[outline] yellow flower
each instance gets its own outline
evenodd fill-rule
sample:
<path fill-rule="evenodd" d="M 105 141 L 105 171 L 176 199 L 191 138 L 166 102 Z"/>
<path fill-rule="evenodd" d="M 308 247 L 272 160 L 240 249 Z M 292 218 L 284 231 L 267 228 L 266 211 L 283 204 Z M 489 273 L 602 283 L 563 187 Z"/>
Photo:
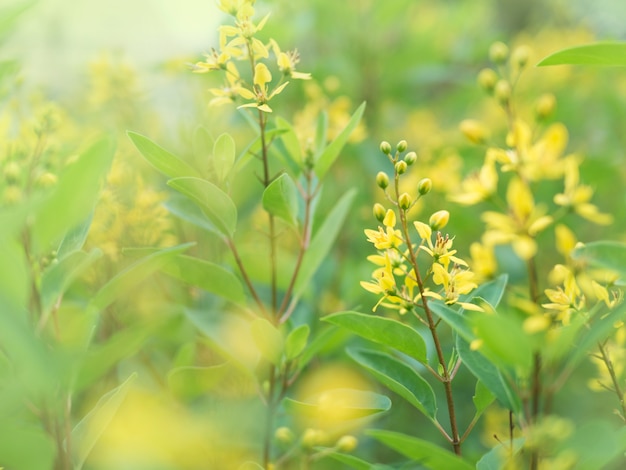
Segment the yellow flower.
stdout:
<path fill-rule="evenodd" d="M 372 275 L 373 282 L 361 281 L 360 284 L 365 290 L 378 295 L 382 295 L 380 299 L 372 310 L 374 311 L 386 300 L 392 303 L 383 305 L 395 308 L 400 308 L 400 304 L 403 304 L 403 299 L 399 296 L 396 285 L 396 280 L 394 276 L 394 270 L 391 259 L 389 255 L 390 251 L 386 251 L 383 256 L 377 255 L 367 258 L 381 267 L 375 270 Z"/>
<path fill-rule="evenodd" d="M 574 156 L 567 159 L 565 166 L 565 185 L 564 192 L 555 195 L 554 202 L 558 205 L 570 208 L 582 217 L 600 225 L 607 225 L 613 222 L 613 217 L 609 214 L 604 214 L 600 213 L 597 207 L 589 202 L 593 195 L 593 191 L 591 187 L 579 183 L 579 162 Z"/>
<path fill-rule="evenodd" d="M 394 228 L 396 224 L 396 218 L 393 210 L 389 209 L 383 221 L 384 229 L 379 226 L 377 230 L 365 229 L 364 232 L 369 242 L 373 243 L 376 249 L 383 250 L 400 246 L 403 242 L 401 231 Z"/>
<path fill-rule="evenodd" d="M 473 205 L 490 198 L 497 191 L 498 175 L 495 166 L 495 160 L 488 157 L 478 173 L 473 174 L 469 176 L 461 182 L 461 191 L 456 194 L 452 194 L 448 199 L 463 205 Z"/>
<path fill-rule="evenodd" d="M 472 280 L 475 274 L 466 269 L 461 269 L 458 265 L 454 265 L 450 272 L 442 265 L 438 263 L 434 263 L 432 267 L 434 283 L 443 287 L 444 296 L 431 292 L 425 293 L 427 296 L 444 300 L 446 304 L 458 304 L 468 310 L 483 311 L 480 307 L 476 305 L 463 302 L 458 302 L 459 296 L 471 292 L 478 285 Z"/>
<path fill-rule="evenodd" d="M 287 78 L 302 79 L 307 80 L 311 78 L 311 74 L 307 73 L 297 72 L 295 69 L 300 60 L 299 54 L 297 50 L 282 52 L 275 40 L 271 39 L 270 44 L 277 59 L 277 64 L 279 69 Z"/>
<path fill-rule="evenodd" d="M 257 63 L 255 67 L 253 82 L 255 87 L 255 95 L 250 90 L 244 89 L 240 90 L 240 95 L 247 99 L 256 99 L 255 103 L 249 103 L 239 106 L 239 108 L 251 107 L 255 107 L 264 112 L 272 112 L 272 110 L 267 103 L 269 101 L 276 95 L 280 93 L 286 87 L 289 82 L 286 82 L 276 87 L 270 94 L 268 85 L 272 80 L 272 74 L 264 63 Z"/>
<path fill-rule="evenodd" d="M 444 236 L 439 232 L 437 232 L 434 245 L 432 239 L 432 231 L 431 226 L 419 221 L 415 221 L 414 225 L 419 234 L 422 239 L 422 243 L 419 248 L 427 253 L 432 257 L 434 262 L 441 263 L 446 269 L 451 261 L 458 265 L 467 266 L 467 262 L 453 255 L 458 251 L 456 250 L 452 250 L 453 240 L 449 235 Z"/>
<path fill-rule="evenodd" d="M 497 264 L 493 247 L 488 245 L 482 244 L 478 242 L 475 242 L 470 245 L 470 252 L 471 260 L 470 265 L 473 272 L 475 273 L 478 280 L 491 279 L 497 271 Z"/>
<path fill-rule="evenodd" d="M 484 237 L 484 242 L 491 245 L 504 244 L 511 244 L 516 254 L 525 261 L 531 258 L 537 253 L 537 246 L 534 237 L 552 223 L 553 218 L 545 214 L 545 209 L 539 206 L 535 206 L 532 193 L 527 185 L 519 177 L 513 177 L 509 183 L 507 191 L 507 201 L 509 209 L 509 215 L 491 211 L 483 213 L 482 218 L 488 227 Z"/>

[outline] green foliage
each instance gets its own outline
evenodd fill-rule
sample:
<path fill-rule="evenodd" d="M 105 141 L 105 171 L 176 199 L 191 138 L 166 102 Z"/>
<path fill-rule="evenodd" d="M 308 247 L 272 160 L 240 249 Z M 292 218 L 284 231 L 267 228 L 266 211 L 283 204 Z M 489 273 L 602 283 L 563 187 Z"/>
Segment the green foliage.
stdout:
<path fill-rule="evenodd" d="M 537 64 L 538 66 L 561 65 L 593 65 L 616 66 L 626 66 L 626 44 L 618 42 L 607 42 L 582 45 L 568 48 L 555 52 L 544 58 Z"/>

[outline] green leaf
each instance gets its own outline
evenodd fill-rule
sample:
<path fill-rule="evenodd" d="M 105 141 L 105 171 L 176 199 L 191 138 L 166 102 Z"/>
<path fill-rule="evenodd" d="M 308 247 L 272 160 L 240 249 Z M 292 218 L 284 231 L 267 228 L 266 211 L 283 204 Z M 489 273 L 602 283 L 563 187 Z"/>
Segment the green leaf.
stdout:
<path fill-rule="evenodd" d="M 58 243 L 65 234 L 71 229 L 84 221 L 92 211 L 97 199 L 102 182 L 113 158 L 115 146 L 111 140 L 104 139 L 97 142 L 86 151 L 82 153 L 76 161 L 66 167 L 59 177 L 58 183 L 45 199 L 37 208 L 34 223 L 31 230 L 32 236 L 38 251 L 48 251 L 53 243 Z"/>
<path fill-rule="evenodd" d="M 352 468 L 358 470 L 392 470 L 395 468 L 386 465 L 380 464 L 371 463 L 361 459 L 353 455 L 327 450 L 323 450 L 324 456 L 327 456 Z"/>
<path fill-rule="evenodd" d="M 288 158 L 300 167 L 302 164 L 302 159 L 300 143 L 294 130 L 290 123 L 283 118 L 277 117 L 276 120 L 276 124 L 277 128 L 286 130 L 281 135 L 281 140 L 285 148 Z"/>
<path fill-rule="evenodd" d="M 419 332 L 408 326 L 396 320 L 369 314 L 364 314 L 357 312 L 347 311 L 336 313 L 323 317 L 323 320 L 336 325 L 347 329 L 360 336 L 373 342 L 391 347 L 416 359 L 422 363 L 427 363 L 427 351 L 426 344 Z"/>
<path fill-rule="evenodd" d="M 501 300 L 507 285 L 508 279 L 508 275 L 504 274 L 491 281 L 481 285 L 469 294 L 462 296 L 461 300 L 464 302 L 468 302 L 475 298 L 481 298 L 488 302 L 493 308 L 497 307 Z"/>
<path fill-rule="evenodd" d="M 3 425 L 0 429 L 0 459 L 4 469 L 48 470 L 53 469 L 56 452 L 55 445 L 49 434 L 45 432 L 41 424 L 35 425 L 24 422 L 24 418 L 7 419 L 3 416 Z"/>
<path fill-rule="evenodd" d="M 213 149 L 213 164 L 219 181 L 224 181 L 228 176 L 233 167 L 235 160 L 235 143 L 232 137 L 229 134 L 225 133 L 219 136 L 216 140 Z"/>
<path fill-rule="evenodd" d="M 163 249 L 144 258 L 139 260 L 124 270 L 119 273 L 100 289 L 92 299 L 89 305 L 89 310 L 101 311 L 108 306 L 118 298 L 132 291 L 138 283 L 142 281 L 155 271 L 161 268 L 168 262 L 168 258 L 174 257 L 194 245 L 194 242 L 180 245 Z"/>
<path fill-rule="evenodd" d="M 586 244 L 575 249 L 572 253 L 572 258 L 579 261 L 585 262 L 593 266 L 604 268 L 616 271 L 621 276 L 626 278 L 626 244 L 618 242 L 608 241 L 599 241 Z"/>
<path fill-rule="evenodd" d="M 57 263 L 53 265 L 44 272 L 41 281 L 40 293 L 42 309 L 45 315 L 49 312 L 57 301 L 76 279 L 90 266 L 98 259 L 102 256 L 102 251 L 95 249 L 88 253 L 81 251 L 76 251 L 68 255 Z"/>
<path fill-rule="evenodd" d="M 171 178 L 188 177 L 201 177 L 200 173 L 194 168 L 186 162 L 158 145 L 148 138 L 140 134 L 128 130 L 127 134 L 136 147 L 146 160 L 157 170 L 166 176 Z"/>
<path fill-rule="evenodd" d="M 359 419 L 375 414 L 387 411 L 391 408 L 391 402 L 388 397 L 369 391 L 341 388 L 343 389 L 330 389 L 309 398 L 305 401 L 300 401 L 288 398 L 284 400 L 285 409 L 291 413 L 315 419 L 323 419 L 328 418 L 339 421 Z M 327 416 L 330 412 L 334 416 Z"/>
<path fill-rule="evenodd" d="M 311 242 L 304 256 L 300 272 L 296 281 L 294 289 L 294 295 L 299 296 L 309 285 L 311 279 L 333 246 L 349 210 L 356 193 L 357 192 L 353 189 L 346 192 L 332 209 L 313 237 Z"/>
<path fill-rule="evenodd" d="M 130 385 L 138 375 L 133 372 L 124 382 L 114 389 L 102 396 L 95 406 L 74 428 L 71 433 L 73 449 L 75 449 L 74 466 L 74 470 L 81 470 L 87 458 L 106 428 L 110 423 L 123 401 L 128 391 Z"/>
<path fill-rule="evenodd" d="M 365 433 L 405 456 L 424 467 L 434 470 L 450 469 L 451 470 L 473 470 L 474 466 L 451 452 L 442 448 L 431 442 L 400 433 L 383 430 L 367 430 Z"/>
<path fill-rule="evenodd" d="M 471 326 L 468 321 L 468 317 L 454 310 L 444 303 L 440 301 L 430 301 L 428 304 L 432 312 L 442 319 L 459 335 L 469 342 L 475 339 L 475 335 L 472 331 Z"/>
<path fill-rule="evenodd" d="M 163 272 L 171 276 L 181 280 L 191 285 L 199 287 L 206 291 L 219 296 L 236 303 L 245 304 L 245 296 L 243 287 L 239 279 L 231 272 L 219 265 L 197 258 L 185 255 L 179 255 L 170 259 L 162 268 Z"/>
<path fill-rule="evenodd" d="M 470 371 L 484 386 L 488 388 L 491 392 L 505 408 L 512 410 L 516 412 L 520 410 L 520 404 L 519 400 L 505 380 L 504 380 L 500 371 L 493 363 L 486 358 L 478 351 L 472 351 L 469 347 L 468 342 L 459 336 L 457 336 L 456 345 L 457 351 L 463 363 Z"/>
<path fill-rule="evenodd" d="M 265 210 L 274 215 L 282 219 L 294 227 L 297 226 L 298 204 L 298 192 L 295 184 L 288 174 L 283 173 L 268 185 L 264 191 L 262 197 L 262 203 Z"/>
<path fill-rule="evenodd" d="M 30 277 L 28 269 L 28 262 L 24 253 L 23 245 L 12 237 L 5 237 L 0 233 L 0 267 L 0 293 L 10 299 L 17 305 L 26 305 L 28 301 Z"/>
<path fill-rule="evenodd" d="M 188 198 L 177 194 L 164 203 L 164 205 L 168 211 L 181 219 L 207 231 L 219 235 L 221 238 L 221 233 L 210 220 L 198 205 L 197 205 Z"/>
<path fill-rule="evenodd" d="M 315 148 L 319 151 L 325 147 L 327 139 L 328 121 L 328 115 L 326 111 L 322 111 L 319 116 L 317 123 L 315 141 Z"/>
<path fill-rule="evenodd" d="M 626 66 L 626 43 L 622 42 L 600 42 L 567 48 L 556 52 L 546 57 L 539 62 L 536 66 L 561 65 L 597 65 L 620 66 Z"/>
<path fill-rule="evenodd" d="M 292 360 L 299 356 L 303 352 L 306 347 L 308 339 L 310 333 L 310 329 L 308 325 L 304 324 L 298 326 L 289 333 L 285 341 L 285 355 L 288 360 Z"/>
<path fill-rule="evenodd" d="M 169 387 L 176 397 L 186 399 L 194 399 L 205 395 L 220 385 L 222 380 L 228 371 L 229 363 L 225 363 L 214 366 L 206 367 L 185 366 L 176 368 L 171 370 L 167 377 Z"/>
<path fill-rule="evenodd" d="M 325 175 L 337 158 L 348 140 L 350 136 L 361 120 L 366 104 L 364 101 L 351 117 L 349 121 L 342 131 L 337 136 L 319 155 L 316 160 L 315 168 L 315 172 L 321 181 Z"/>
<path fill-rule="evenodd" d="M 515 455 L 522 450 L 524 442 L 524 438 L 516 438 L 512 441 L 513 447 L 512 452 L 509 446 L 509 442 L 507 441 L 506 445 L 499 444 L 483 455 L 476 465 L 476 470 L 500 470 L 507 467 L 505 466 L 510 455 Z"/>
<path fill-rule="evenodd" d="M 31 1 L 13 2 L 9 2 L 13 4 L 3 6 L 0 12 L 0 40 L 16 25 L 18 18 L 37 3 L 37 0 L 29 0 Z"/>
<path fill-rule="evenodd" d="M 222 234 L 232 238 L 235 231 L 237 222 L 237 208 L 229 196 L 219 188 L 208 181 L 199 178 L 189 177 L 171 179 L 166 183 L 172 188 L 188 197 L 198 205 L 209 219 Z"/>
<path fill-rule="evenodd" d="M 61 260 L 71 253 L 81 250 L 85 242 L 90 229 L 93 216 L 93 211 L 85 220 L 66 233 L 57 250 L 57 258 Z"/>
<path fill-rule="evenodd" d="M 436 401 L 434 393 L 427 381 L 408 365 L 389 355 L 378 351 L 349 349 L 348 353 L 355 361 L 365 368 L 378 380 L 389 389 L 401 396 L 432 420 L 436 422 Z"/>
<path fill-rule="evenodd" d="M 533 356 L 532 339 L 523 331 L 521 321 L 508 315 L 500 314 L 476 314 L 469 320 L 475 329 L 477 337 L 481 339 L 483 343 L 480 348 L 481 352 L 493 361 L 497 360 L 501 366 L 519 368 L 523 373 L 530 371 Z"/>
<path fill-rule="evenodd" d="M 253 320 L 250 325 L 252 337 L 262 356 L 264 358 L 273 364 L 278 365 L 280 362 L 284 349 L 284 341 L 281 332 L 265 318 L 258 318 Z"/>
<path fill-rule="evenodd" d="M 484 383 L 478 380 L 476 384 L 474 397 L 472 397 L 476 410 L 476 414 L 477 416 L 481 415 L 488 406 L 494 401 L 495 397 Z"/>

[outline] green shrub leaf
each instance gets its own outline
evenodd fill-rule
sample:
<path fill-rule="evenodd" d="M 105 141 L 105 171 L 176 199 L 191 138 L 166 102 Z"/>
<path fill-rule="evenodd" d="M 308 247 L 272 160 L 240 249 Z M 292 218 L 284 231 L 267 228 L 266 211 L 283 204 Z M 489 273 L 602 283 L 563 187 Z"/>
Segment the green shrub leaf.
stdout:
<path fill-rule="evenodd" d="M 229 134 L 225 133 L 219 136 L 214 143 L 213 152 L 213 164 L 219 181 L 224 181 L 228 176 L 233 167 L 235 160 L 235 143 L 232 137 Z"/>
<path fill-rule="evenodd" d="M 147 137 L 132 131 L 127 131 L 128 136 L 142 155 L 153 167 L 166 176 L 170 178 L 189 177 L 201 177 L 200 173 L 194 168 L 186 162 L 158 145 Z"/>
<path fill-rule="evenodd" d="M 538 66 L 559 65 L 593 65 L 626 66 L 626 43 L 620 42 L 602 42 L 567 48 L 556 52 L 544 58 L 537 64 Z"/>
<path fill-rule="evenodd" d="M 298 204 L 298 192 L 295 184 L 288 174 L 283 173 L 268 185 L 264 191 L 262 197 L 262 203 L 265 210 L 293 226 L 297 226 Z"/>

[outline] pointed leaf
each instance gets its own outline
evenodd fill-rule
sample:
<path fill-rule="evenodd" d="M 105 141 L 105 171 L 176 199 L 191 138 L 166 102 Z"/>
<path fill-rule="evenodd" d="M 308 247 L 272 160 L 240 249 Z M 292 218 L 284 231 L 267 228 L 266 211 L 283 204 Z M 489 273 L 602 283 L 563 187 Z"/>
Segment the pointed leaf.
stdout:
<path fill-rule="evenodd" d="M 311 279 L 323 261 L 327 256 L 335 241 L 340 231 L 346 216 L 349 210 L 356 192 L 353 188 L 345 193 L 333 208 L 319 228 L 313 238 L 309 247 L 304 256 L 302 264 L 294 290 L 294 295 L 299 296 L 308 285 Z"/>
<path fill-rule="evenodd" d="M 193 242 L 181 245 L 163 249 L 144 258 L 134 263 L 111 279 L 107 284 L 100 289 L 92 299 L 89 305 L 89 309 L 96 311 L 101 311 L 121 296 L 132 291 L 137 284 L 167 263 L 168 258 L 175 256 L 193 246 Z"/>
<path fill-rule="evenodd" d="M 520 410 L 520 402 L 509 385 L 504 379 L 499 369 L 478 351 L 472 351 L 469 346 L 468 342 L 459 336 L 457 336 L 456 346 L 459 356 L 464 364 L 470 371 L 498 400 L 502 406 L 516 412 Z"/>
<path fill-rule="evenodd" d="M 423 363 L 427 363 L 427 351 L 426 344 L 419 332 L 408 326 L 396 320 L 378 316 L 349 311 L 332 314 L 324 317 L 323 320 L 347 329 L 360 336 L 373 342 L 391 347 L 414 358 Z"/>
<path fill-rule="evenodd" d="M 482 284 L 470 293 L 460 298 L 464 302 L 469 302 L 475 298 L 481 298 L 488 302 L 493 308 L 496 308 L 500 302 L 504 294 L 508 280 L 508 276 L 505 274 L 489 282 Z"/>
<path fill-rule="evenodd" d="M 237 216 L 237 208 L 229 196 L 219 188 L 208 181 L 198 178 L 187 177 L 183 178 L 176 178 L 168 181 L 167 185 L 188 197 L 198 205 L 209 219 L 221 233 L 231 238 L 236 230 Z"/>
<path fill-rule="evenodd" d="M 351 117 L 348 123 L 332 142 L 321 152 L 316 161 L 315 167 L 315 171 L 319 179 L 322 179 L 335 161 L 348 140 L 351 134 L 359 123 L 365 109 L 365 102 L 363 102 Z"/>
<path fill-rule="evenodd" d="M 353 469 L 360 470 L 394 470 L 394 467 L 389 466 L 382 464 L 371 463 L 352 455 L 324 449 L 324 455 L 329 457 L 348 466 Z"/>
<path fill-rule="evenodd" d="M 567 48 L 556 52 L 548 56 L 540 61 L 536 66 L 561 65 L 597 65 L 620 66 L 626 66 L 626 43 L 622 42 L 600 42 Z"/>
<path fill-rule="evenodd" d="M 185 255 L 179 255 L 170 259 L 162 268 L 164 272 L 191 285 L 199 287 L 206 291 L 219 296 L 236 303 L 245 304 L 245 296 L 243 287 L 239 279 L 231 272 L 219 265 L 197 258 Z"/>
<path fill-rule="evenodd" d="M 476 410 L 476 415 L 481 415 L 488 406 L 494 401 L 495 397 L 487 387 L 479 380 L 476 384 L 474 397 L 472 397 Z"/>
<path fill-rule="evenodd" d="M 200 173 L 194 168 L 186 162 L 158 145 L 147 137 L 132 131 L 128 131 L 127 134 L 136 147 L 143 156 L 153 167 L 166 176 L 171 178 L 188 177 L 201 177 Z"/>
<path fill-rule="evenodd" d="M 474 466 L 460 457 L 432 442 L 420 439 L 400 433 L 383 430 L 369 430 L 365 433 L 374 438 L 424 467 L 433 470 L 451 469 L 458 470 L 474 470 Z"/>
<path fill-rule="evenodd" d="M 293 128 L 289 122 L 282 118 L 276 118 L 276 127 L 285 130 L 285 132 L 281 134 L 281 140 L 284 146 L 289 159 L 299 166 L 302 166 L 302 159 L 300 143 L 296 134 Z"/>
<path fill-rule="evenodd" d="M 322 394 L 311 397 L 305 402 L 288 398 L 284 400 L 284 406 L 288 412 L 316 419 L 324 419 L 324 415 L 330 412 L 334 415 L 328 417 L 340 421 L 358 419 L 378 413 L 388 411 L 391 407 L 391 402 L 389 398 L 383 395 L 368 391 L 352 389 L 331 389 L 323 392 Z"/>
<path fill-rule="evenodd" d="M 219 136 L 216 140 L 213 149 L 213 164 L 219 181 L 224 181 L 227 177 L 232 169 L 235 161 L 235 143 L 232 137 L 229 134 L 225 133 Z"/>
<path fill-rule="evenodd" d="M 454 310 L 444 303 L 440 301 L 430 301 L 428 304 L 432 312 L 442 319 L 459 335 L 467 341 L 471 341 L 475 339 L 475 335 L 472 331 L 467 317 Z"/>
<path fill-rule="evenodd" d="M 138 374 L 133 373 L 124 382 L 114 389 L 102 396 L 95 406 L 74 428 L 71 433 L 73 448 L 75 449 L 74 466 L 75 470 L 81 470 L 88 456 L 105 430 L 112 420 L 115 414 L 121 405 L 131 384 Z"/>
<path fill-rule="evenodd" d="M 327 139 L 328 121 L 328 115 L 325 111 L 319 114 L 317 123 L 315 141 L 315 149 L 320 152 L 325 147 Z"/>
<path fill-rule="evenodd" d="M 351 349 L 347 352 L 355 361 L 365 368 L 378 380 L 384 385 L 405 399 L 432 420 L 436 421 L 436 401 L 434 393 L 428 382 L 409 366 L 397 359 L 387 354 L 376 351 Z"/>
<path fill-rule="evenodd" d="M 81 249 L 83 247 L 90 229 L 93 216 L 93 211 L 85 220 L 66 233 L 57 250 L 57 257 L 60 261 L 66 256 Z"/>
<path fill-rule="evenodd" d="M 98 259 L 102 256 L 102 251 L 95 249 L 88 253 L 81 251 L 76 251 L 62 259 L 57 263 L 48 268 L 42 275 L 40 291 L 42 308 L 44 313 L 49 311 L 57 301 L 76 279 L 90 266 Z"/>
<path fill-rule="evenodd" d="M 207 231 L 221 236 L 221 233 L 210 220 L 200 207 L 188 198 L 181 195 L 177 194 L 164 203 L 164 205 L 168 211 L 181 219 Z"/>
<path fill-rule="evenodd" d="M 102 139 L 83 152 L 75 162 L 66 166 L 60 176 L 57 184 L 43 202 L 37 208 L 34 223 L 31 231 L 37 250 L 49 251 L 51 243 L 59 243 L 65 233 L 85 220 L 93 209 L 100 191 L 100 186 L 110 166 L 114 153 L 115 146 L 112 140 Z"/>
<path fill-rule="evenodd" d="M 216 388 L 223 379 L 228 370 L 229 364 L 225 363 L 214 366 L 206 367 L 198 367 L 190 366 L 178 367 L 170 371 L 167 377 L 169 387 L 176 396 L 185 399 L 193 399 L 205 395 Z"/>
<path fill-rule="evenodd" d="M 506 446 L 499 444 L 483 455 L 476 465 L 476 470 L 499 470 L 506 468 L 506 464 L 509 456 L 514 456 L 522 450 L 524 442 L 524 438 L 514 438 L 512 444 L 512 451 L 509 447 L 509 442 L 507 441 Z"/>
<path fill-rule="evenodd" d="M 306 347 L 310 331 L 309 325 L 304 324 L 297 327 L 289 333 L 285 341 L 285 355 L 288 360 L 292 360 L 299 356 L 303 352 Z"/>
<path fill-rule="evenodd" d="M 284 348 L 284 341 L 281 332 L 267 320 L 263 318 L 257 318 L 251 322 L 251 331 L 252 337 L 262 356 L 271 363 L 277 365 L 280 363 Z"/>
<path fill-rule="evenodd" d="M 293 226 L 297 226 L 298 204 L 298 192 L 295 184 L 288 174 L 284 173 L 270 183 L 263 192 L 262 203 L 265 210 L 274 215 L 280 218 Z"/>

